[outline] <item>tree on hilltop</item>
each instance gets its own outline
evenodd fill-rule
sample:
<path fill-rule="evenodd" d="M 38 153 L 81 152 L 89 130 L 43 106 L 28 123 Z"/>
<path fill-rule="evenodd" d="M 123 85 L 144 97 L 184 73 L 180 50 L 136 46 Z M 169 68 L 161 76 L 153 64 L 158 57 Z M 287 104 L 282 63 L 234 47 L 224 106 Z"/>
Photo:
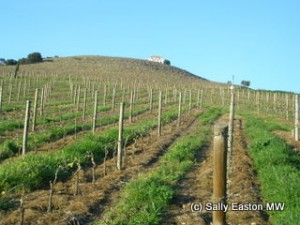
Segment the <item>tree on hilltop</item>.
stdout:
<path fill-rule="evenodd" d="M 250 85 L 250 81 L 248 81 L 242 80 L 241 83 L 241 85 L 245 87 L 249 87 Z"/>
<path fill-rule="evenodd" d="M 17 61 L 13 59 L 7 59 L 5 62 L 6 65 L 16 65 L 17 63 Z"/>
<path fill-rule="evenodd" d="M 27 56 L 27 63 L 34 63 L 43 62 L 43 59 L 41 53 L 37 52 L 34 52 L 30 54 Z"/>

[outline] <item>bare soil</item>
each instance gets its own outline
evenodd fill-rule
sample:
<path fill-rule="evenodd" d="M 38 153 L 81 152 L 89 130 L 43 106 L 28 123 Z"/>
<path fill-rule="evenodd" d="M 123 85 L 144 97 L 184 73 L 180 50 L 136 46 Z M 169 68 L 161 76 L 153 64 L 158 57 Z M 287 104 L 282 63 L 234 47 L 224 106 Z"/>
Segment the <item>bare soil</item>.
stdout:
<path fill-rule="evenodd" d="M 74 195 L 76 175 L 64 183 L 60 182 L 55 185 L 53 199 L 53 203 L 51 212 L 47 212 L 49 194 L 49 190 L 40 190 L 25 194 L 23 200 L 25 209 L 23 225 L 40 224 L 87 224 L 100 217 L 104 210 L 109 210 L 112 199 L 117 197 L 120 189 L 130 180 L 154 166 L 158 159 L 164 154 L 168 147 L 175 141 L 178 136 L 182 135 L 188 130 L 195 120 L 197 112 L 194 112 L 193 115 L 186 115 L 182 120 L 181 126 L 177 127 L 176 121 L 166 125 L 162 128 L 162 136 L 158 138 L 156 130 L 153 130 L 149 136 L 138 138 L 135 143 L 126 148 L 126 153 L 125 167 L 121 172 L 116 169 L 116 157 L 106 161 L 106 167 L 107 175 L 104 175 L 104 164 L 98 165 L 95 170 L 95 182 L 92 184 L 92 169 L 88 168 L 81 170 L 79 174 L 79 195 Z M 0 225 L 17 224 L 20 220 L 20 208 L 10 212 L 0 212 Z M 15 197 L 20 199 L 20 196 Z"/>
<path fill-rule="evenodd" d="M 191 171 L 188 172 L 185 178 L 179 182 L 180 188 L 178 189 L 177 196 L 170 208 L 165 215 L 166 217 L 165 224 L 182 225 L 209 225 L 212 221 L 212 211 L 205 209 L 206 203 L 211 203 L 213 199 L 213 143 L 208 143 L 203 149 L 199 149 L 194 167 Z M 252 167 L 252 161 L 247 150 L 247 146 L 243 132 L 242 119 L 239 118 L 234 120 L 234 141 L 230 168 L 228 169 L 229 173 L 228 197 L 227 202 L 230 207 L 232 203 L 238 203 L 245 204 L 249 203 L 256 204 L 262 203 L 260 195 L 259 185 L 256 179 L 255 172 Z M 228 224 L 236 225 L 240 224 L 263 225 L 268 224 L 268 219 L 264 211 L 232 211 L 230 208 L 226 215 Z M 192 211 L 192 208 L 196 209 L 195 206 L 202 204 L 202 211 Z M 221 117 L 218 122 L 223 122 L 228 119 L 225 117 Z"/>

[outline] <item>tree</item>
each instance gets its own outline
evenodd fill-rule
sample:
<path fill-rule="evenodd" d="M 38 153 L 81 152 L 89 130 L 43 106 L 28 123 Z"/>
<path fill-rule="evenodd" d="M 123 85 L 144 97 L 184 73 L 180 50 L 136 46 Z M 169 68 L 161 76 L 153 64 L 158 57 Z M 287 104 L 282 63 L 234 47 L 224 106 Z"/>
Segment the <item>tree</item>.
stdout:
<path fill-rule="evenodd" d="M 21 64 L 27 64 L 28 62 L 27 58 L 21 58 L 21 60 L 20 58 L 18 62 Z"/>
<path fill-rule="evenodd" d="M 27 62 L 30 63 L 34 63 L 43 62 L 43 59 L 41 53 L 37 52 L 36 52 L 29 54 L 27 57 Z"/>
<path fill-rule="evenodd" d="M 250 81 L 248 81 L 242 80 L 241 83 L 241 85 L 245 87 L 249 87 L 250 85 Z"/>
<path fill-rule="evenodd" d="M 0 65 L 6 64 L 5 63 L 5 59 L 4 58 L 0 58 Z"/>
<path fill-rule="evenodd" d="M 13 59 L 7 59 L 5 62 L 6 65 L 16 65 L 17 63 L 17 61 Z"/>

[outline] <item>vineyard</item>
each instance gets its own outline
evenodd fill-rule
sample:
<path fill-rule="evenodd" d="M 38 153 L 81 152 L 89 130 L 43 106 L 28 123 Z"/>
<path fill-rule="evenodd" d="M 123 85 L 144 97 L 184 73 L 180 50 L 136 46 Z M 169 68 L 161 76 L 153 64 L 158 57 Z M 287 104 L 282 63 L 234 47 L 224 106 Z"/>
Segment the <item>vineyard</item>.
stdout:
<path fill-rule="evenodd" d="M 205 206 L 217 201 L 214 195 L 215 126 L 224 123 L 228 128 L 225 147 L 227 153 L 226 166 L 226 195 L 223 200 L 230 206 L 226 213 L 226 222 L 233 225 L 300 224 L 300 199 L 299 116 L 299 98 L 295 93 L 254 90 L 240 86 L 232 86 L 207 80 L 175 67 L 136 59 L 84 56 L 56 58 L 37 64 L 21 65 L 16 75 L 15 66 L 0 66 L 0 225 L 18 224 L 22 225 L 37 224 L 129 224 L 133 225 L 178 224 L 197 224 L 208 225 L 213 222 L 214 211 Z M 237 205 L 245 208 L 233 209 Z M 199 211 L 197 205 L 203 208 Z"/>

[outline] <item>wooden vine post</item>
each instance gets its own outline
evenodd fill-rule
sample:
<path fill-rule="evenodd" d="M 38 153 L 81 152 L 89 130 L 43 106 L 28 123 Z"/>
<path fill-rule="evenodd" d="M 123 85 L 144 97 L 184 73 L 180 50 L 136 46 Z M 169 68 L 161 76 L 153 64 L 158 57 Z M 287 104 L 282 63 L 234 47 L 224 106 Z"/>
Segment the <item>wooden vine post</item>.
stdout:
<path fill-rule="evenodd" d="M 153 90 L 151 87 L 150 92 L 150 99 L 149 103 L 150 113 L 152 113 L 153 101 Z"/>
<path fill-rule="evenodd" d="M 98 103 L 97 98 L 97 91 L 95 91 L 94 98 L 94 108 L 93 119 L 92 128 L 92 132 L 95 133 L 96 126 L 97 114 L 97 107 Z"/>
<path fill-rule="evenodd" d="M 43 110 L 44 110 L 43 106 L 44 102 L 44 88 L 42 88 L 41 91 L 41 95 L 40 110 L 40 116 L 44 115 L 43 114 Z"/>
<path fill-rule="evenodd" d="M 287 94 L 285 95 L 286 105 L 285 103 L 286 107 L 286 118 L 288 121 L 289 117 L 289 94 Z"/>
<path fill-rule="evenodd" d="M 132 95 L 134 95 L 133 91 L 131 91 L 130 100 L 130 107 L 129 111 L 130 109 L 129 116 L 129 122 L 132 123 L 133 109 L 133 104 L 134 96 Z"/>
<path fill-rule="evenodd" d="M 115 99 L 116 89 L 114 86 L 112 96 L 112 101 L 111 105 L 113 106 L 111 106 L 113 113 L 115 109 Z"/>
<path fill-rule="evenodd" d="M 158 115 L 158 136 L 161 136 L 161 122 L 162 106 L 162 93 L 163 92 L 159 91 L 159 100 Z"/>
<path fill-rule="evenodd" d="M 189 90 L 189 111 L 191 111 L 192 107 L 192 92 L 193 91 Z"/>
<path fill-rule="evenodd" d="M 35 89 L 35 93 L 34 104 L 33 112 L 32 127 L 32 131 L 35 131 L 36 119 L 37 107 L 38 93 L 38 89 Z"/>
<path fill-rule="evenodd" d="M 28 134 L 29 121 L 30 113 L 30 106 L 31 102 L 32 101 L 28 100 L 27 99 L 26 104 L 25 118 L 24 125 L 23 139 L 22 150 L 22 155 L 25 156 L 27 150 Z"/>
<path fill-rule="evenodd" d="M 202 109 L 203 103 L 203 90 L 201 90 L 200 93 L 200 102 L 199 109 Z"/>
<path fill-rule="evenodd" d="M 181 112 L 182 98 L 182 92 L 179 92 L 179 96 L 178 111 L 178 117 L 177 126 L 180 126 L 181 120 Z"/>
<path fill-rule="evenodd" d="M 84 96 L 83 103 L 83 112 L 82 119 L 85 120 L 86 110 L 86 104 L 87 90 L 88 89 L 84 88 L 84 94 L 83 98 Z"/>
<path fill-rule="evenodd" d="M 123 157 L 122 148 L 123 150 L 122 146 L 123 130 L 123 126 L 124 108 L 124 104 L 122 101 L 120 104 L 120 110 L 119 125 L 118 140 L 117 159 L 117 168 L 119 171 L 122 170 L 122 155 Z"/>
<path fill-rule="evenodd" d="M 0 89 L 0 109 L 1 111 L 2 103 L 2 99 L 3 89 L 1 84 Z"/>
<path fill-rule="evenodd" d="M 231 90 L 231 94 L 230 111 L 229 119 L 228 130 L 228 160 L 230 156 L 231 157 L 233 142 L 233 136 L 234 118 L 234 113 L 235 99 L 234 92 L 234 88 L 233 84 L 230 88 Z"/>
<path fill-rule="evenodd" d="M 213 204 L 226 204 L 226 171 L 227 145 L 228 125 L 221 123 L 219 124 L 215 124 L 214 129 L 214 140 L 213 144 L 214 144 L 213 148 L 214 152 L 214 166 L 213 187 Z M 213 211 L 213 225 L 226 225 L 226 214 L 223 209 L 218 211 Z"/>
<path fill-rule="evenodd" d="M 294 135 L 295 141 L 299 141 L 299 96 L 297 93 L 295 96 L 295 128 Z"/>

